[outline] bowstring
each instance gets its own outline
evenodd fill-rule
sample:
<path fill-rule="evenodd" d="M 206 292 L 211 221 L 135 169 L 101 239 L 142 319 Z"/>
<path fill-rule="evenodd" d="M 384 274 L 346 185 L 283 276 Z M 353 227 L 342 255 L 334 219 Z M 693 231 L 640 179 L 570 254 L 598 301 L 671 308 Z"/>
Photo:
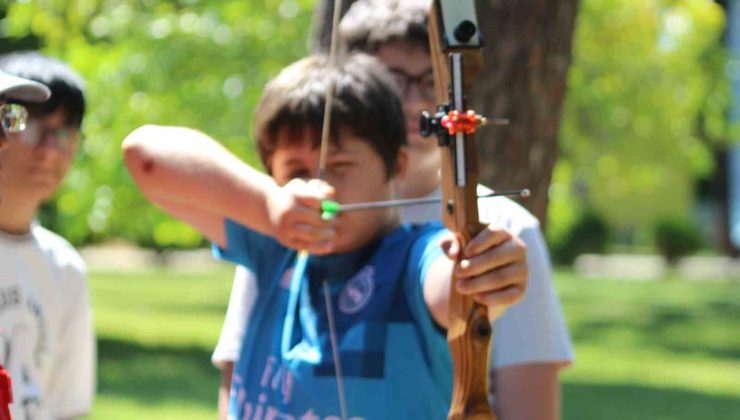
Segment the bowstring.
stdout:
<path fill-rule="evenodd" d="M 326 307 L 330 339 L 331 344 L 337 389 L 342 419 L 347 420 L 347 411 L 344 385 L 338 346 L 338 341 L 334 319 L 330 288 L 327 279 L 323 279 L 324 300 Z M 326 162 L 328 154 L 331 118 L 335 88 L 335 78 L 329 78 L 326 96 L 321 137 L 319 161 L 318 179 L 323 181 L 326 168 Z M 331 37 L 329 53 L 329 71 L 336 71 L 338 47 L 338 29 L 340 17 L 341 5 L 341 0 L 334 0 L 332 20 Z"/>

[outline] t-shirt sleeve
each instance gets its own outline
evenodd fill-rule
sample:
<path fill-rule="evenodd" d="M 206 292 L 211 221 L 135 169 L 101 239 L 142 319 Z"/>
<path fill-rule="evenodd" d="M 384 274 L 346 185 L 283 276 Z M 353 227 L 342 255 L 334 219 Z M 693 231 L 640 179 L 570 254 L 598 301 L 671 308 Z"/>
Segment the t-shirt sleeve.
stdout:
<path fill-rule="evenodd" d="M 53 369 L 49 384 L 48 402 L 53 418 L 73 418 L 89 413 L 92 407 L 95 390 L 95 368 L 96 350 L 87 278 L 83 267 L 66 266 L 64 276 L 64 282 L 59 289 L 62 309 L 57 338 L 57 347 L 54 354 Z"/>
<path fill-rule="evenodd" d="M 549 255 L 538 224 L 533 224 L 520 230 L 519 237 L 527 244 L 529 272 L 528 287 L 523 300 L 509 308 L 505 314 L 494 322 L 494 344 L 491 351 L 492 367 L 496 368 L 519 364 L 536 363 L 550 363 L 567 364 L 573 360 L 572 345 L 564 319 L 560 304 L 553 285 Z"/>
<path fill-rule="evenodd" d="M 431 223 L 425 226 L 412 247 L 407 263 L 407 273 L 404 284 L 405 291 L 411 312 L 426 335 L 441 335 L 444 339 L 444 333 L 433 319 L 424 299 L 423 288 L 427 273 L 431 265 L 439 258 L 445 258 L 439 243 L 442 238 L 447 231 L 442 228 L 440 223 Z"/>
<path fill-rule="evenodd" d="M 232 220 L 225 219 L 225 228 L 227 244 L 225 248 L 220 247 L 214 243 L 212 247 L 214 255 L 216 258 L 228 261 L 243 266 L 248 270 L 256 275 L 258 282 L 267 280 L 259 274 L 264 272 L 263 268 L 269 268 L 278 261 L 285 253 L 286 249 L 272 238 L 250 229 Z"/>
<path fill-rule="evenodd" d="M 254 274 L 243 266 L 237 266 L 230 298 L 220 337 L 211 359 L 213 364 L 222 369 L 225 362 L 235 362 L 240 354 L 243 336 L 257 297 L 258 291 Z"/>

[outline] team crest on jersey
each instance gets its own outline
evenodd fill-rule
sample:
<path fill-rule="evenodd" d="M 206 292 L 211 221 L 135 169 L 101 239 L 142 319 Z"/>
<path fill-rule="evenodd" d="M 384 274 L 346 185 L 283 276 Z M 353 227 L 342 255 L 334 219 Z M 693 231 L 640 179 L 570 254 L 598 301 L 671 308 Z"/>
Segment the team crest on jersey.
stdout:
<path fill-rule="evenodd" d="M 345 314 L 354 314 L 362 310 L 368 303 L 371 299 L 374 292 L 375 276 L 375 271 L 373 266 L 366 266 L 348 281 L 343 287 L 340 293 L 338 301 L 338 306 L 340 311 Z"/>

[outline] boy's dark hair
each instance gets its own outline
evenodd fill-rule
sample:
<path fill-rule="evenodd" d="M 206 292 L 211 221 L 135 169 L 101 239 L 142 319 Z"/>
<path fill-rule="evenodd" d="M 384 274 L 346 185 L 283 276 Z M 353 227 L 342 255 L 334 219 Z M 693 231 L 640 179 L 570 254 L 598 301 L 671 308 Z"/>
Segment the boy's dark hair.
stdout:
<path fill-rule="evenodd" d="M 276 147 L 286 144 L 278 144 L 278 134 L 280 130 L 288 130 L 288 141 L 298 143 L 304 141 L 304 133 L 314 131 L 314 147 L 320 147 L 320 133 L 322 125 L 328 83 L 334 83 L 334 95 L 331 118 L 331 140 L 336 143 L 340 127 L 347 130 L 370 145 L 384 161 L 387 179 L 395 172 L 399 148 L 406 142 L 405 123 L 401 103 L 392 80 L 383 65 L 371 56 L 361 53 L 356 53 L 340 58 L 336 69 L 330 70 L 327 55 L 312 55 L 294 63 L 287 67 L 276 77 L 267 84 L 255 112 L 254 135 L 260 157 L 268 172 L 272 173 L 271 160 Z"/>
<path fill-rule="evenodd" d="M 44 116 L 62 109 L 66 114 L 65 126 L 80 128 L 85 110 L 84 83 L 81 77 L 66 64 L 59 60 L 31 51 L 26 51 L 0 55 L 0 70 L 12 75 L 35 81 L 45 85 L 51 90 L 51 96 L 46 102 L 40 103 L 20 102 L 28 108 L 30 114 L 36 116 Z"/>
<path fill-rule="evenodd" d="M 428 31 L 428 14 L 431 4 L 430 0 L 357 0 L 350 8 L 342 19 L 339 28 L 340 38 L 347 49 L 363 51 L 374 54 L 379 47 L 392 42 L 405 42 L 429 50 Z"/>

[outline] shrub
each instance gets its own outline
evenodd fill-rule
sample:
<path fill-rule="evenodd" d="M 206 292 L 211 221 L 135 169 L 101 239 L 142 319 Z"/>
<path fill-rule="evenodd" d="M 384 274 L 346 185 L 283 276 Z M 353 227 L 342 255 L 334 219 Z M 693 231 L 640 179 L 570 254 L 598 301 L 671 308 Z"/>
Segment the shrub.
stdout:
<path fill-rule="evenodd" d="M 655 244 L 662 256 L 671 264 L 675 264 L 679 258 L 692 254 L 699 250 L 702 245 L 701 235 L 699 229 L 695 224 L 683 219 L 663 219 L 656 223 L 653 231 Z"/>
<path fill-rule="evenodd" d="M 609 228 L 604 218 L 593 211 L 586 211 L 578 220 L 560 242 L 551 244 L 551 248 L 554 261 L 559 264 L 572 264 L 577 256 L 586 253 L 605 253 L 609 237 Z"/>

